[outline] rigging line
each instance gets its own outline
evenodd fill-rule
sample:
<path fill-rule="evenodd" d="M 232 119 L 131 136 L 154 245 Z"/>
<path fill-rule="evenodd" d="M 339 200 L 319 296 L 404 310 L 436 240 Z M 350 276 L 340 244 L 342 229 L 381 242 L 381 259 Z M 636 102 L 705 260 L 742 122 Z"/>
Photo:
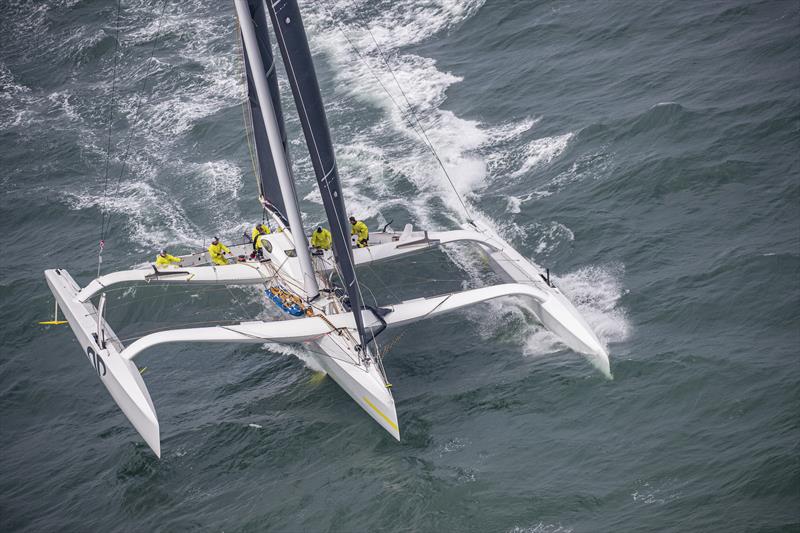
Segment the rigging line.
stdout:
<path fill-rule="evenodd" d="M 118 61 L 119 49 L 119 35 L 121 4 L 121 0 L 117 1 L 117 11 L 115 25 L 115 41 L 112 85 L 109 114 L 106 155 L 105 168 L 103 182 L 103 204 L 101 210 L 101 223 L 97 265 L 97 277 L 100 277 L 104 245 L 104 233 L 105 219 L 108 208 L 108 179 L 110 164 L 110 156 L 112 132 L 114 120 L 114 112 L 116 96 L 116 85 Z"/>
<path fill-rule="evenodd" d="M 408 121 L 412 129 L 431 152 L 444 174 L 463 209 L 468 221 L 472 223 L 472 217 L 462 197 L 456 188 L 447 170 L 427 134 L 402 87 L 369 28 L 364 27 L 369 33 L 384 64 L 389 71 L 407 104 L 409 110 L 404 110 L 398 103 L 374 71 L 364 56 L 342 28 L 342 25 L 338 22 L 329 8 L 321 4 L 319 0 L 315 0 L 328 14 L 335 25 L 376 80 L 406 121 Z M 407 116 L 407 114 L 413 117 L 416 122 L 416 126 Z M 419 126 L 420 132 L 415 128 Z"/>
<path fill-rule="evenodd" d="M 368 26 L 362 26 L 369 34 L 374 44 L 377 52 L 393 79 L 404 99 L 408 108 L 409 113 L 415 120 L 426 141 L 428 146 L 438 163 L 462 206 L 468 219 L 472 219 L 461 196 L 458 192 L 451 178 L 439 156 L 432 142 L 429 138 L 414 109 L 382 50 Z"/>
<path fill-rule="evenodd" d="M 104 228 L 108 197 L 107 192 L 108 179 L 110 163 L 110 154 L 115 101 L 118 60 L 120 16 L 121 8 L 121 0 L 118 0 L 115 25 L 115 43 L 112 82 L 112 87 L 111 91 L 108 124 L 106 157 L 103 184 L 103 208 L 101 211 L 101 232 L 100 239 L 102 242 L 104 235 L 103 227 Z"/>
<path fill-rule="evenodd" d="M 251 135 L 253 131 L 252 119 L 248 113 L 248 96 L 242 102 L 242 106 L 245 129 L 245 135 L 248 145 L 248 149 L 254 174 L 257 181 L 259 191 L 261 194 L 260 174 L 256 167 L 256 159 L 251 140 Z M 242 41 L 240 26 L 238 17 L 237 16 L 235 30 L 237 47 L 239 51 L 239 58 L 240 72 L 245 85 L 245 90 L 247 91 L 246 69 L 244 59 L 244 49 Z M 264 220 L 264 215 L 262 211 L 262 224 Z"/>
<path fill-rule="evenodd" d="M 151 73 L 154 61 L 155 52 L 161 36 L 161 29 L 168 0 L 163 0 L 158 19 L 156 34 L 151 48 L 144 79 L 143 78 L 141 91 L 137 94 L 136 105 L 124 153 L 122 158 L 120 171 L 116 183 L 114 195 L 118 195 L 121 185 L 122 179 L 125 173 L 127 159 L 129 155 L 136 123 L 141 107 L 143 101 L 142 94 L 148 91 L 148 83 Z M 101 228 L 101 241 L 104 237 L 106 232 L 110 229 L 113 213 L 104 214 L 104 222 Z"/>
<path fill-rule="evenodd" d="M 245 317 L 246 315 L 247 317 L 248 313 L 246 309 L 245 309 L 243 305 L 239 300 L 234 294 L 230 287 L 226 286 L 226 288 L 228 292 L 231 297 L 237 304 L 240 308 Z"/>
<path fill-rule="evenodd" d="M 369 270 L 378 280 L 389 293 L 394 298 L 398 301 L 400 301 L 399 297 L 383 280 L 373 268 L 371 264 L 367 263 L 366 265 Z"/>

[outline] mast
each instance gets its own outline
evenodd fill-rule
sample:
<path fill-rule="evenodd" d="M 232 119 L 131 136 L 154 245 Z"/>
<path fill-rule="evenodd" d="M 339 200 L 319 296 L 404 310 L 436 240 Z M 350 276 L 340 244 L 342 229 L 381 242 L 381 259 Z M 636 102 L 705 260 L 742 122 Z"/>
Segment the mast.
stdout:
<path fill-rule="evenodd" d="M 263 118 L 263 122 L 283 203 L 303 276 L 303 283 L 307 298 L 311 300 L 318 296 L 319 291 L 311 260 L 294 189 L 294 184 L 272 96 L 270 92 L 253 21 L 253 16 L 247 0 L 234 0 L 238 16 L 248 69 L 248 87 L 252 81 L 258 100 L 258 108 Z M 255 12 L 260 11 L 265 23 L 263 0 L 250 0 Z M 260 30 L 266 39 L 266 25 Z"/>
<path fill-rule="evenodd" d="M 334 256 L 353 311 L 361 345 L 366 354 L 367 342 L 363 322 L 361 296 L 355 271 L 350 238 L 350 230 L 341 190 L 336 162 L 325 111 L 304 27 L 296 0 L 270 0 L 267 5 L 292 91 L 332 234 Z"/>
<path fill-rule="evenodd" d="M 253 158 L 259 193 L 259 199 L 264 207 L 277 216 L 285 227 L 289 224 L 274 161 L 272 155 L 251 67 L 246 53 L 242 50 L 243 61 L 245 68 L 248 95 L 247 106 L 250 112 L 247 118 L 255 154 Z M 266 71 L 267 84 L 281 135 L 281 146 L 288 160 L 289 158 L 286 133 L 281 104 L 274 59 L 268 34 L 266 10 L 262 2 L 249 2 L 249 10 L 255 27 L 264 29 L 256 33 L 259 53 Z"/>

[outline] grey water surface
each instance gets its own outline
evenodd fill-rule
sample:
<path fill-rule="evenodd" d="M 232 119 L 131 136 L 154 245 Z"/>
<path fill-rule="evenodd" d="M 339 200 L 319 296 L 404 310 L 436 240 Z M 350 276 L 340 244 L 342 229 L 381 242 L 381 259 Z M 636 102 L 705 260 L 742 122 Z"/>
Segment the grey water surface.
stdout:
<path fill-rule="evenodd" d="M 211 1 L 122 0 L 110 0 L 10 1 L 0 3 L 0 228 L 4 250 L 0 271 L 0 531 L 426 531 L 535 533 L 629 531 L 799 531 L 800 516 L 800 4 L 796 1 L 710 1 L 318 0 L 301 2 L 332 130 L 349 210 L 374 229 L 393 219 L 395 227 L 455 229 L 465 215 L 438 165 L 397 106 L 411 104 L 473 216 L 491 224 L 524 255 L 550 272 L 608 346 L 614 380 L 608 380 L 536 323 L 523 300 L 498 301 L 384 334 L 385 366 L 393 385 L 402 439 L 397 443 L 328 378 L 320 376 L 306 348 L 274 345 L 174 345 L 153 349 L 138 358 L 160 419 L 163 457 L 157 460 L 110 398 L 67 326 L 39 326 L 52 315 L 52 299 L 41 272 L 64 267 L 83 285 L 95 276 L 103 212 L 108 214 L 103 273 L 149 260 L 165 245 L 175 254 L 202 248 L 215 233 L 231 242 L 261 217 L 242 117 L 243 86 L 233 3 Z M 151 330 L 209 321 L 271 319 L 276 312 L 255 288 L 146 287 L 109 291 L 108 319 L 125 342 Z M 477 286 L 494 281 L 479 258 L 458 247 L 361 270 L 360 279 L 380 303 Z M 286 85 L 282 86 L 301 207 L 309 227 L 324 216 Z"/>

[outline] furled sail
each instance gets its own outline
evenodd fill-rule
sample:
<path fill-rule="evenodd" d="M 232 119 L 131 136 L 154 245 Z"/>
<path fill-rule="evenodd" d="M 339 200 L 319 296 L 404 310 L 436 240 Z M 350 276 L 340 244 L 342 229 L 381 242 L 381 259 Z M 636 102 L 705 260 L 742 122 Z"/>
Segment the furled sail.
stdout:
<path fill-rule="evenodd" d="M 287 214 L 271 151 L 250 63 L 247 53 L 243 53 L 247 79 L 248 103 L 255 155 L 256 171 L 261 201 L 266 207 L 274 212 L 288 225 Z M 263 0 L 248 0 L 248 6 L 256 31 L 258 50 L 267 75 L 267 84 L 280 131 L 282 143 L 281 147 L 288 161 L 287 139 L 283 117 L 274 60 L 267 28 L 267 18 Z M 293 197 L 297 195 L 292 191 Z"/>
<path fill-rule="evenodd" d="M 324 107 L 306 35 L 296 0 L 270 0 L 268 6 L 276 37 L 285 66 L 320 191 L 332 235 L 334 256 L 352 308 L 362 347 L 366 348 L 367 343 L 361 310 L 362 302 L 355 271 L 350 238 L 350 228 L 341 190 L 336 162 Z"/>

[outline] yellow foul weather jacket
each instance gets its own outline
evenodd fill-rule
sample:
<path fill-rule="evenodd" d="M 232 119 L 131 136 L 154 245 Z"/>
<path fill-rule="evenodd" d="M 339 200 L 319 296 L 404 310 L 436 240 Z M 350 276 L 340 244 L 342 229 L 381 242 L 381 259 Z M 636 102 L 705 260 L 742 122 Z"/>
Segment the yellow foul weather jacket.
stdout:
<path fill-rule="evenodd" d="M 164 255 L 158 254 L 155 262 L 156 266 L 161 267 L 165 267 L 175 263 L 181 263 L 181 258 L 168 254 Z"/>
<path fill-rule="evenodd" d="M 257 238 L 260 233 L 259 228 L 263 228 L 265 234 L 270 234 L 271 232 L 269 228 L 265 225 L 261 224 L 263 225 L 258 225 L 252 230 L 251 235 L 251 240 L 254 244 L 255 243 Z"/>
<path fill-rule="evenodd" d="M 264 247 L 268 253 L 272 251 L 271 243 L 265 238 L 267 234 L 260 234 L 255 238 L 254 245 L 254 250 L 257 251 L 262 249 L 262 239 L 265 243 Z"/>
<path fill-rule="evenodd" d="M 230 255 L 231 252 L 229 248 L 220 242 L 217 244 L 213 244 L 209 245 L 208 250 L 209 254 L 211 258 L 212 262 L 218 265 L 228 265 L 228 260 L 224 257 L 223 252 L 229 253 Z"/>
<path fill-rule="evenodd" d="M 323 228 L 321 232 L 315 231 L 312 233 L 311 242 L 312 247 L 327 250 L 331 249 L 332 239 L 332 235 L 327 229 Z"/>
<path fill-rule="evenodd" d="M 357 235 L 357 239 L 358 247 L 366 247 L 368 244 L 369 233 L 368 229 L 366 225 L 363 221 L 358 221 L 352 225 L 351 235 Z"/>

